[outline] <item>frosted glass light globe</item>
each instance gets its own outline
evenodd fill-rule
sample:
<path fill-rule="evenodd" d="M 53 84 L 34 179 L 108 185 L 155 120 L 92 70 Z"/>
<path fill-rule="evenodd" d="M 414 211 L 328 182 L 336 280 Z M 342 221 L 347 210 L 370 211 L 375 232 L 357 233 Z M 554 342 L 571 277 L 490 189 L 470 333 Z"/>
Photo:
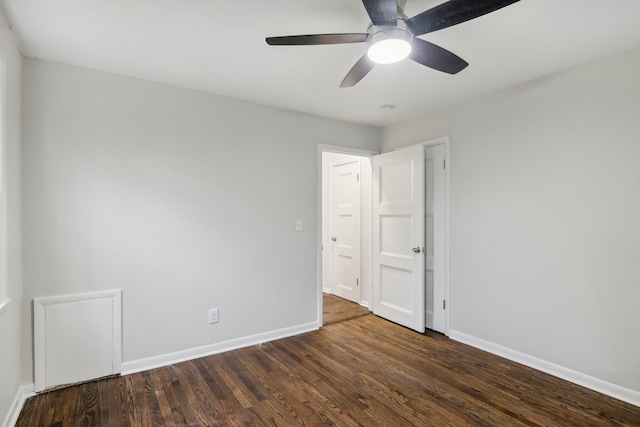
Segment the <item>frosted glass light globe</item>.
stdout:
<path fill-rule="evenodd" d="M 382 40 L 372 45 L 367 52 L 369 59 L 379 64 L 389 64 L 398 62 L 408 57 L 411 51 L 411 44 L 405 40 L 399 39 L 385 39 L 387 40 Z"/>
<path fill-rule="evenodd" d="M 368 47 L 367 54 L 370 60 L 379 64 L 389 64 L 401 61 L 409 56 L 411 52 L 413 35 L 408 31 L 403 28 L 397 27 L 387 27 L 379 30 L 371 34 L 367 41 Z"/>

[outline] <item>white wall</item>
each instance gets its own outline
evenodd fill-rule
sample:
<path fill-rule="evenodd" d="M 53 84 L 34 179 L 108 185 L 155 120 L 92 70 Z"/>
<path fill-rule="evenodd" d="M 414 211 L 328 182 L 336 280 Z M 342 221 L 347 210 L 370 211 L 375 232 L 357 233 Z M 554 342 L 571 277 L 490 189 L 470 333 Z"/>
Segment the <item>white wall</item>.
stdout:
<path fill-rule="evenodd" d="M 383 129 L 383 151 L 445 135 L 451 139 L 451 329 L 640 393 L 640 308 L 640 63 L 640 49 L 545 78 Z"/>
<path fill-rule="evenodd" d="M 23 382 L 32 381 L 31 300 L 36 297 L 117 288 L 123 289 L 123 363 L 317 321 L 317 193 L 317 144 L 343 145 L 367 149 L 379 149 L 379 130 L 214 96 L 180 88 L 75 67 L 28 59 L 24 63 L 23 126 L 24 210 L 24 275 Z M 207 309 L 214 307 L 220 308 L 220 323 L 211 326 L 207 321 Z M 295 219 L 304 219 L 305 232 L 295 233 Z"/>
<path fill-rule="evenodd" d="M 0 286 L 0 304 L 10 299 L 10 303 L 6 305 L 0 314 L 0 425 L 8 421 L 15 408 L 11 406 L 18 394 L 20 383 L 20 315 L 22 296 L 21 267 L 20 208 L 20 111 L 21 59 L 13 33 L 8 29 L 0 11 L 0 122 L 5 125 L 0 125 L 1 138 L 4 146 L 0 156 Z"/>
<path fill-rule="evenodd" d="M 360 304 L 369 307 L 371 302 L 372 269 L 372 161 L 370 157 L 333 152 L 322 152 L 322 221 L 323 225 L 322 234 L 322 244 L 324 248 L 331 248 L 330 211 L 330 199 L 331 163 L 346 161 L 353 159 L 359 160 L 360 166 L 361 204 L 361 271 L 360 279 L 361 293 Z M 322 264 L 322 289 L 333 294 L 331 283 L 331 251 L 328 249 L 323 251 Z"/>

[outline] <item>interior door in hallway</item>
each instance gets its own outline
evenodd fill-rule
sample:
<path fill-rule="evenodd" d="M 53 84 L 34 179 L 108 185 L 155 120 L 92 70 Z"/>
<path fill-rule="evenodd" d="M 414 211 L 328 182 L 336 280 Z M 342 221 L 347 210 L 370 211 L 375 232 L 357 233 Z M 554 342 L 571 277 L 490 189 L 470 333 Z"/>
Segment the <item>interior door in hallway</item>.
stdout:
<path fill-rule="evenodd" d="M 445 234 L 446 227 L 445 220 L 445 148 L 443 144 L 426 147 L 425 182 L 426 197 L 425 206 L 425 264 L 426 298 L 426 327 L 442 333 L 446 333 L 445 268 L 446 253 Z"/>
<path fill-rule="evenodd" d="M 359 303 L 361 298 L 360 281 L 361 255 L 361 238 L 360 234 L 361 210 L 360 202 L 361 198 L 359 178 L 360 164 L 359 160 L 352 160 L 347 162 L 339 162 L 331 164 L 331 221 L 332 271 L 332 287 L 334 295 Z"/>
<path fill-rule="evenodd" d="M 373 310 L 375 314 L 423 333 L 425 325 L 424 246 L 424 147 L 417 145 L 373 157 Z"/>

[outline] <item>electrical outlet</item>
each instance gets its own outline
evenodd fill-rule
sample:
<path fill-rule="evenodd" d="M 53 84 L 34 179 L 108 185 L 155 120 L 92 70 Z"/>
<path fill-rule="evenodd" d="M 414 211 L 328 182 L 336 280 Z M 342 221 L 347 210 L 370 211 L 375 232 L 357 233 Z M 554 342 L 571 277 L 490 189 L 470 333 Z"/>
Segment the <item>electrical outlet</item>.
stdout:
<path fill-rule="evenodd" d="M 215 309 L 210 309 L 208 313 L 209 315 L 209 324 L 217 323 L 219 320 L 219 312 L 218 308 L 213 308 Z"/>

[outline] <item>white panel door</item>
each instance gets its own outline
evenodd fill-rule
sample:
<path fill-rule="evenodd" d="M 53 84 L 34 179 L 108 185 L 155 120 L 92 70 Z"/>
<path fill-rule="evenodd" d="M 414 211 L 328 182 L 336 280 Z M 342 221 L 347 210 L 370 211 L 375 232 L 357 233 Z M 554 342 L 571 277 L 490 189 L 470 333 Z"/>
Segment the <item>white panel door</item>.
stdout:
<path fill-rule="evenodd" d="M 334 295 L 359 303 L 361 298 L 360 285 L 361 240 L 360 235 L 360 185 L 359 180 L 360 166 L 359 160 L 331 164 L 331 223 L 332 257 L 332 287 Z"/>
<path fill-rule="evenodd" d="M 425 267 L 426 289 L 426 327 L 442 333 L 446 333 L 445 270 L 446 249 L 445 238 L 445 149 L 443 144 L 426 147 L 425 181 L 426 195 L 425 226 L 426 230 L 425 242 L 426 260 Z"/>
<path fill-rule="evenodd" d="M 373 280 L 373 310 L 375 314 L 424 333 L 425 323 L 424 263 L 424 152 L 423 146 L 414 146 L 373 157 L 373 261 L 374 265 Z"/>

